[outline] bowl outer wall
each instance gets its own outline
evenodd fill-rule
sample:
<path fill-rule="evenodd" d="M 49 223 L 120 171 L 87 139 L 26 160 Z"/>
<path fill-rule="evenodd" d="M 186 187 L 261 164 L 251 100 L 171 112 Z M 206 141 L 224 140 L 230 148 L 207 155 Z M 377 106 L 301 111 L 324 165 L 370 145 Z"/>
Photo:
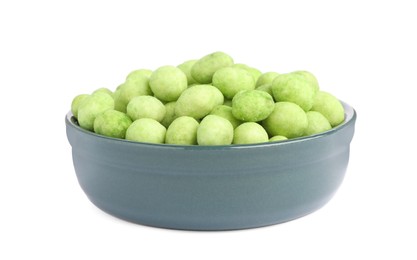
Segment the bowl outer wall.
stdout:
<path fill-rule="evenodd" d="M 343 124 L 327 132 L 313 136 L 278 142 L 249 145 L 211 146 L 183 146 L 151 144 L 141 143 L 101 136 L 85 130 L 76 125 L 70 113 L 66 116 L 67 137 L 72 147 L 73 163 L 79 184 L 93 204 L 112 215 L 133 222 L 153 226 L 178 229 L 201 230 L 222 230 L 250 228 L 280 223 L 303 216 L 320 208 L 330 200 L 343 180 L 349 160 L 349 148 L 354 132 L 356 113 L 348 104 L 344 103 L 346 118 Z"/>

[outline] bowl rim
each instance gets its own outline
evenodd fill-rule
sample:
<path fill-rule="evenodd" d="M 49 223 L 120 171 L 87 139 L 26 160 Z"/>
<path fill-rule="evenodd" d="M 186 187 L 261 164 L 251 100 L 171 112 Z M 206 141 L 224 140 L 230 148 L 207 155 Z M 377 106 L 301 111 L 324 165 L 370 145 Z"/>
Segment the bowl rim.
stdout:
<path fill-rule="evenodd" d="M 310 140 L 324 137 L 335 133 L 348 126 L 356 120 L 357 114 L 354 108 L 345 102 L 340 100 L 344 108 L 344 112 L 345 118 L 343 122 L 337 126 L 329 130 L 317 134 L 284 140 L 250 144 L 241 144 L 219 145 L 192 145 L 164 144 L 141 142 L 124 139 L 110 137 L 98 134 L 80 127 L 76 122 L 76 120 L 71 111 L 66 114 L 65 119 L 66 125 L 71 127 L 77 131 L 94 137 L 95 138 L 100 138 L 108 141 L 124 143 L 139 146 L 144 146 L 167 149 L 205 150 L 226 149 L 258 148 L 292 144 L 295 143 L 304 142 Z"/>

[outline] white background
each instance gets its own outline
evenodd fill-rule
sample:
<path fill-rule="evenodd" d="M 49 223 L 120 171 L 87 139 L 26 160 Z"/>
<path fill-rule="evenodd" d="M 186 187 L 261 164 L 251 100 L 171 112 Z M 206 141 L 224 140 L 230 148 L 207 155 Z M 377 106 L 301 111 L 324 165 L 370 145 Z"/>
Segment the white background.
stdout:
<path fill-rule="evenodd" d="M 217 1 L 67 1 L 6 1 L 0 1 L 0 111 L 1 115 L 0 210 L 0 259 L 381 259 L 416 259 L 417 209 L 416 147 L 417 29 L 417 10 L 412 1 Z M 238 62 L 248 64 L 263 71 L 289 72 L 295 70 L 309 70 L 317 76 L 322 89 L 330 92 L 353 106 L 358 114 L 355 136 L 351 145 L 351 159 L 344 183 L 330 203 L 315 213 L 288 223 L 257 229 L 227 232 L 196 232 L 159 229 L 124 222 L 102 212 L 90 203 L 78 185 L 72 165 L 71 148 L 66 139 L 64 117 L 74 96 L 81 93 L 89 93 L 100 87 L 116 88 L 131 70 L 142 68 L 154 69 L 163 65 L 177 65 L 188 59 L 197 58 L 218 50 L 228 53 Z"/>

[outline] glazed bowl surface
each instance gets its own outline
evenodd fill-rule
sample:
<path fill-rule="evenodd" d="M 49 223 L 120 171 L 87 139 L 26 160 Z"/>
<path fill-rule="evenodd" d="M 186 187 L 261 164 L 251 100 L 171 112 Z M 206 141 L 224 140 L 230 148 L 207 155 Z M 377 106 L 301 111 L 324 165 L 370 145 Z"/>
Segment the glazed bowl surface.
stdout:
<path fill-rule="evenodd" d="M 311 136 L 276 142 L 246 145 L 210 146 L 189 146 L 143 143 L 106 137 L 90 132 L 79 127 L 75 118 L 69 112 L 65 117 L 67 137 L 72 147 L 73 164 L 79 184 L 91 202 L 104 211 L 119 218 L 140 224 L 165 228 L 195 230 L 227 230 L 251 228 L 281 223 L 301 217 L 319 209 L 331 199 L 343 181 L 348 164 L 350 144 L 353 137 L 356 118 L 356 113 L 352 107 L 342 101 L 345 111 L 345 121 L 340 125 L 326 132 Z"/>

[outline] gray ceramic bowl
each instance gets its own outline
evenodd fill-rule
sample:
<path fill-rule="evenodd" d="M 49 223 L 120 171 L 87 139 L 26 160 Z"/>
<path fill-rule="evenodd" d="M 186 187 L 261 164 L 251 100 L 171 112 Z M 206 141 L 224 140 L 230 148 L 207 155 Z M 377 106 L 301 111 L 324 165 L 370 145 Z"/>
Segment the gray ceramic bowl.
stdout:
<path fill-rule="evenodd" d="M 92 203 L 107 213 L 126 220 L 145 225 L 168 228 L 194 230 L 225 230 L 251 228 L 280 223 L 301 217 L 318 209 L 327 203 L 333 196 L 343 180 L 348 163 L 350 143 L 353 137 L 356 114 L 352 107 L 344 103 L 346 122 L 331 130 L 317 135 L 284 141 L 249 145 L 211 146 L 182 146 L 141 143 L 101 136 L 80 128 L 70 113 L 66 117 L 66 126 L 67 136 L 72 148 L 74 168 L 80 185 Z"/>

